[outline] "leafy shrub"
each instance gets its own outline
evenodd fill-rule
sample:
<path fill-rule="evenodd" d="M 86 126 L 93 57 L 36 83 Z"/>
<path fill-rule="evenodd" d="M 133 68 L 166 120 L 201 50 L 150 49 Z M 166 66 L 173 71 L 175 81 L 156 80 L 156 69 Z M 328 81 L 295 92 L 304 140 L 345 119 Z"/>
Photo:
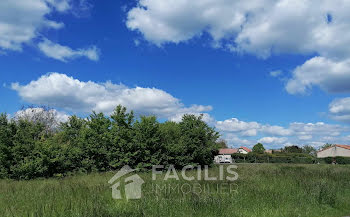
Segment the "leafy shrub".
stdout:
<path fill-rule="evenodd" d="M 220 135 L 202 120 L 203 116 L 184 115 L 180 123 L 171 122 L 159 123 L 154 116 L 147 117 L 143 116 L 135 121 L 133 112 L 127 112 L 126 107 L 118 106 L 111 116 L 107 117 L 102 113 L 93 112 L 88 118 L 84 119 L 72 115 L 66 123 L 62 123 L 56 131 L 48 131 L 48 126 L 40 121 L 33 121 L 29 118 L 23 119 L 9 120 L 5 113 L 0 115 L 0 178 L 29 179 L 40 177 L 59 177 L 76 172 L 108 171 L 127 165 L 135 168 L 148 169 L 157 164 L 167 165 L 172 164 L 176 167 L 181 167 L 185 165 L 210 165 L 217 150 L 216 141 Z"/>
<path fill-rule="evenodd" d="M 260 154 L 250 153 L 246 155 L 242 154 L 233 154 L 232 157 L 236 163 L 285 163 L 304 164 L 311 164 L 315 163 L 315 159 L 311 156 L 307 154 L 297 153 L 267 154 Z"/>
<path fill-rule="evenodd" d="M 350 164 L 350 157 L 326 157 L 328 158 L 318 159 L 319 160 L 322 162 L 325 162 L 327 164 L 337 163 L 338 164 Z"/>

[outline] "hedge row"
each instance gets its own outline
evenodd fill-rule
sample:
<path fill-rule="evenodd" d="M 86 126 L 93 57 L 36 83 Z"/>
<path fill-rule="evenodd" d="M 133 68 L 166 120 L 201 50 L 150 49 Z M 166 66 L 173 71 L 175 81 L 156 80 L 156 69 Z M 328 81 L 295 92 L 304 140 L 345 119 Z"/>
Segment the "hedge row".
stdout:
<path fill-rule="evenodd" d="M 232 157 L 235 163 L 284 163 L 305 164 L 311 164 L 316 163 L 316 162 L 315 158 L 309 155 L 305 154 L 294 154 L 296 155 L 290 154 L 284 154 L 286 155 L 280 154 L 250 154 L 246 155 L 242 154 L 233 154 Z"/>
<path fill-rule="evenodd" d="M 347 165 L 345 164 L 350 164 L 350 157 L 338 157 L 332 158 L 334 157 L 330 157 L 326 158 L 322 159 L 324 160 L 320 160 L 328 164 L 332 164 L 333 163 Z"/>
<path fill-rule="evenodd" d="M 244 154 L 233 154 L 232 157 L 234 162 L 237 163 L 280 163 L 303 164 L 313 164 L 317 163 L 326 164 L 333 164 L 333 163 L 345 165 L 350 163 L 350 157 L 338 157 L 318 158 L 318 159 L 312 156 L 307 154 L 297 153 L 287 153 L 265 154 L 257 154 L 251 153 L 246 155 Z"/>

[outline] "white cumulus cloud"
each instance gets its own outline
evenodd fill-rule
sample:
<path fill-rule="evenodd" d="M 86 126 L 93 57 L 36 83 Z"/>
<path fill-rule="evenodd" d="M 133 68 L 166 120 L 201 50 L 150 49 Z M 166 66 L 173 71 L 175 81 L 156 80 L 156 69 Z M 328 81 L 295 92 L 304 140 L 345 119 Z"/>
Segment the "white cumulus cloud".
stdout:
<path fill-rule="evenodd" d="M 68 9 L 68 6 L 63 6 L 69 3 L 65 0 L 58 1 L 50 0 L 28 0 L 24 1 L 16 0 L 2 0 L 0 3 L 0 48 L 4 50 L 21 50 L 23 43 L 27 43 L 38 36 L 40 29 L 45 28 L 50 28 L 57 29 L 62 27 L 65 25 L 63 23 L 48 19 L 47 15 L 51 13 L 56 9 L 58 11 L 64 11 Z"/>
<path fill-rule="evenodd" d="M 286 142 L 287 142 L 288 139 L 284 137 L 264 137 L 258 140 L 259 143 L 274 144 L 282 144 Z"/>
<path fill-rule="evenodd" d="M 256 122 L 246 122 L 239 120 L 236 118 L 232 118 L 232 119 L 221 121 L 217 121 L 216 126 L 219 130 L 233 132 L 241 132 L 245 133 L 247 131 L 255 130 L 259 128 L 260 128 L 260 124 Z M 249 134 L 256 134 L 254 133 L 246 133 Z"/>
<path fill-rule="evenodd" d="M 32 81 L 26 85 L 22 85 L 17 83 L 12 83 L 11 88 L 18 92 L 19 96 L 26 102 L 41 105 L 48 105 L 57 108 L 79 112 L 90 112 L 93 110 L 100 112 L 111 113 L 116 106 L 120 104 L 135 111 L 136 113 L 149 115 L 150 114 L 157 115 L 162 118 L 167 118 L 173 120 L 178 120 L 181 114 L 189 113 L 198 115 L 204 113 L 204 120 L 210 120 L 210 116 L 206 112 L 212 110 L 211 106 L 194 105 L 187 107 L 181 103 L 181 101 L 168 93 L 160 89 L 139 87 L 131 88 L 121 84 L 115 84 L 109 81 L 102 83 L 96 83 L 92 81 L 84 82 L 64 74 L 54 73 L 41 76 L 38 80 Z"/>
<path fill-rule="evenodd" d="M 350 16 L 348 12 L 350 8 L 350 2 L 342 0 L 329 1 L 325 0 L 316 1 L 310 0 L 299 1 L 279 0 L 256 0 L 248 1 L 240 0 L 236 1 L 218 0 L 195 1 L 187 0 L 138 0 L 139 4 L 128 12 L 126 25 L 129 29 L 141 32 L 146 39 L 156 44 L 177 43 L 208 33 L 214 41 L 221 42 L 223 46 L 228 45 L 235 50 L 252 53 L 262 57 L 267 57 L 274 53 L 311 53 L 316 52 L 325 56 L 341 56 L 349 54 L 350 49 L 347 45 L 350 41 L 349 33 L 350 21 Z"/>
<path fill-rule="evenodd" d="M 55 43 L 47 39 L 45 39 L 45 40 L 39 43 L 38 46 L 41 51 L 47 56 L 51 58 L 65 62 L 72 59 L 80 57 L 85 57 L 91 60 L 96 61 L 99 59 L 99 50 L 94 46 L 87 48 L 74 50 L 69 47 L 60 45 L 60 44 Z"/>
<path fill-rule="evenodd" d="M 330 143 L 346 143 L 347 140 L 345 139 L 344 134 L 350 132 L 348 127 L 335 124 L 329 124 L 322 122 L 312 123 L 292 122 L 286 127 L 276 125 L 264 124 L 256 122 L 246 122 L 235 118 L 224 120 L 225 121 L 217 121 L 215 126 L 221 133 L 223 138 L 227 140 L 231 145 L 238 146 L 241 144 L 252 145 L 260 142 L 267 145 L 268 148 L 275 148 L 278 146 L 297 145 L 301 146 L 307 144 L 312 145 Z"/>
<path fill-rule="evenodd" d="M 347 98 L 336 99 L 331 102 L 329 106 L 329 112 L 332 118 L 338 121 L 342 121 L 345 122 L 350 123 L 350 97 L 345 97 Z"/>
<path fill-rule="evenodd" d="M 75 1 L 67 0 L 0 0 L 0 53 L 6 53 L 9 51 L 23 51 L 23 45 L 27 44 L 36 43 L 36 39 L 38 39 L 42 36 L 45 29 L 59 29 L 64 27 L 64 23 L 52 19 L 52 13 L 65 13 L 70 12 L 75 13 L 76 10 L 73 10 L 73 5 L 76 5 Z M 80 56 L 84 56 L 92 60 L 98 60 L 98 53 L 96 47 L 91 47 L 87 49 L 82 49 L 74 50 L 66 46 L 55 44 L 48 40 L 44 40 L 38 44 L 40 50 L 49 57 L 64 61 Z M 80 0 L 81 4 L 85 2 L 84 0 Z"/>
<path fill-rule="evenodd" d="M 140 32 L 146 40 L 159 46 L 169 43 L 182 43 L 203 35 L 209 35 L 215 48 L 220 48 L 240 53 L 249 53 L 262 58 L 268 58 L 272 55 L 285 53 L 290 54 L 316 55 L 292 72 L 292 76 L 285 87 L 290 94 L 305 93 L 314 86 L 318 86 L 327 92 L 349 92 L 350 70 L 349 64 L 350 54 L 350 1 L 342 0 L 321 0 L 317 1 L 311 0 L 296 1 L 284 0 L 239 0 L 235 1 L 219 0 L 194 1 L 190 0 L 139 0 L 137 5 L 128 11 L 126 24 L 129 29 Z M 282 72 L 277 70 L 269 73 L 276 78 Z"/>
<path fill-rule="evenodd" d="M 319 86 L 324 90 L 328 92 L 338 93 L 345 92 L 350 92 L 350 59 L 342 60 L 338 60 L 338 61 L 325 58 L 326 57 L 314 57 L 295 69 L 293 73 L 293 77 L 289 80 L 286 86 L 286 89 L 289 93 L 294 94 L 301 93 L 301 94 L 305 93 L 309 90 L 314 86 Z"/>

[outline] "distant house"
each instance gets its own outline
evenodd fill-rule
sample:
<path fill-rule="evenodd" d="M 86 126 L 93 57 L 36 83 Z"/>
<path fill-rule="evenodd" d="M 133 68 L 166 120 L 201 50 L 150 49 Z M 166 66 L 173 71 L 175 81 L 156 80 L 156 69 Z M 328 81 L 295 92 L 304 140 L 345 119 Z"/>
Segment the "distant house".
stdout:
<path fill-rule="evenodd" d="M 218 155 L 214 157 L 214 162 L 217 163 L 232 163 L 233 161 L 232 156 L 230 155 L 239 153 L 243 154 L 247 154 L 252 151 L 249 148 L 245 147 L 241 147 L 237 149 L 235 148 L 233 148 L 219 149 L 219 151 Z"/>
<path fill-rule="evenodd" d="M 233 162 L 232 157 L 231 155 L 237 153 L 238 151 L 238 149 L 231 149 L 227 148 L 225 149 L 219 149 L 219 151 L 218 155 L 214 157 L 214 162 L 217 163 L 231 163 Z"/>
<path fill-rule="evenodd" d="M 238 149 L 238 153 L 243 154 L 247 154 L 251 152 L 252 152 L 252 150 L 246 147 L 241 147 Z"/>
<path fill-rule="evenodd" d="M 273 152 L 273 150 L 265 150 L 265 153 L 270 154 L 274 153 Z"/>
<path fill-rule="evenodd" d="M 317 151 L 317 156 L 318 158 L 335 157 L 350 157 L 350 145 L 334 145 L 330 147 L 329 147 L 318 152 Z"/>

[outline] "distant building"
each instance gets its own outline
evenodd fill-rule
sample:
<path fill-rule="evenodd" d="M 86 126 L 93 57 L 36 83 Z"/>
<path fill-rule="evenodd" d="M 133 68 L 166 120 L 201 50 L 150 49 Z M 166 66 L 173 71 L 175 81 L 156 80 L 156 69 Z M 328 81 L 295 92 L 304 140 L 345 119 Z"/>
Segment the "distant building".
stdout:
<path fill-rule="evenodd" d="M 334 145 L 330 147 L 329 147 L 318 152 L 317 151 L 317 156 L 318 158 L 335 157 L 350 157 L 350 145 Z"/>
<path fill-rule="evenodd" d="M 265 153 L 272 154 L 273 152 L 273 150 L 265 150 Z"/>
<path fill-rule="evenodd" d="M 214 157 L 214 162 L 217 163 L 232 163 L 233 161 L 232 156 L 230 155 L 239 153 L 243 154 L 247 154 L 251 152 L 251 149 L 250 149 L 246 147 L 241 147 L 237 149 L 235 148 L 233 148 L 219 149 L 219 151 L 218 155 Z"/>
<path fill-rule="evenodd" d="M 244 154 L 248 154 L 248 153 L 252 152 L 252 150 L 246 147 L 241 147 L 238 149 L 238 153 Z"/>
<path fill-rule="evenodd" d="M 267 149 L 269 150 L 265 150 L 264 153 L 271 154 L 277 153 L 281 153 L 283 151 L 280 149 Z"/>

